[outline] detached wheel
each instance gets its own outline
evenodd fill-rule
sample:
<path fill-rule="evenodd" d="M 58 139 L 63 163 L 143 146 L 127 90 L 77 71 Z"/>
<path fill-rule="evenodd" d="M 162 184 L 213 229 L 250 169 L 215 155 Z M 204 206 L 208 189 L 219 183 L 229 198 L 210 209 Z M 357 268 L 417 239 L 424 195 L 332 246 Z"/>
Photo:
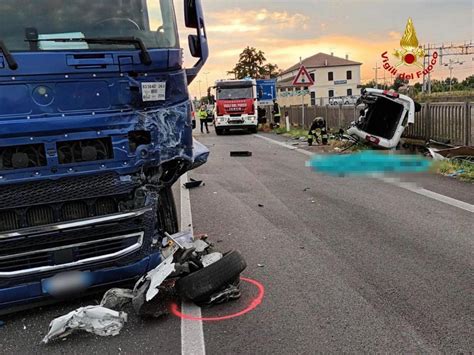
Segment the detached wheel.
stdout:
<path fill-rule="evenodd" d="M 172 191 L 171 187 L 167 187 L 160 191 L 157 206 L 157 217 L 160 229 L 170 234 L 174 234 L 179 231 L 178 226 L 178 220 L 175 202 Z"/>
<path fill-rule="evenodd" d="M 228 253 L 221 259 L 205 268 L 199 270 L 178 280 L 176 283 L 176 288 L 180 296 L 195 302 L 201 302 L 206 300 L 213 294 L 229 284 L 238 278 L 242 271 L 248 266 L 239 251 L 232 251 Z"/>

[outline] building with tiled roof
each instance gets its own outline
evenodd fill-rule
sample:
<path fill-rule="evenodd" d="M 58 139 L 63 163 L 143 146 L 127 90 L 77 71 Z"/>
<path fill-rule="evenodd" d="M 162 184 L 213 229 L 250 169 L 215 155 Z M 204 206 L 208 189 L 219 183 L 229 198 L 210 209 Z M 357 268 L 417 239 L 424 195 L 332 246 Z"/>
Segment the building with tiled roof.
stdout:
<path fill-rule="evenodd" d="M 342 102 L 349 101 L 348 97 L 357 96 L 360 94 L 360 85 L 361 81 L 360 70 L 362 63 L 345 58 L 340 58 L 331 54 L 319 53 L 302 60 L 302 63 L 316 83 L 310 87 L 294 87 L 293 84 L 294 79 L 298 73 L 301 63 L 297 63 L 282 72 L 277 79 L 277 85 L 278 99 L 281 106 L 301 105 L 302 101 L 301 94 L 307 92 L 307 95 L 304 96 L 305 104 L 310 105 L 324 105 L 330 102 L 330 98 L 342 98 Z"/>

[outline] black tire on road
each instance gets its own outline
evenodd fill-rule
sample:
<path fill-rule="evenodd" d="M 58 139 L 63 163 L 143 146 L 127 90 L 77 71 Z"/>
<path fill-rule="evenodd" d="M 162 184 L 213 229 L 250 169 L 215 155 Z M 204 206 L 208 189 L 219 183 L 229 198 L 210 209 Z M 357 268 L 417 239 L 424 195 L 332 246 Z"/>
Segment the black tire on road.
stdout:
<path fill-rule="evenodd" d="M 170 234 L 174 234 L 179 231 L 178 226 L 178 220 L 175 202 L 173 194 L 171 187 L 167 187 L 162 189 L 159 194 L 159 197 L 157 205 L 157 216 L 159 227 L 161 230 Z"/>
<path fill-rule="evenodd" d="M 254 134 L 257 133 L 258 133 L 258 128 L 256 127 L 251 127 L 253 128 L 249 128 L 249 132 Z"/>
<path fill-rule="evenodd" d="M 222 135 L 223 134 L 223 130 L 219 128 L 215 128 L 216 135 Z"/>
<path fill-rule="evenodd" d="M 176 288 L 181 297 L 182 297 L 195 302 L 201 302 L 206 300 L 215 293 L 238 278 L 242 271 L 244 271 L 247 266 L 246 262 L 239 251 L 232 251 L 228 253 L 221 259 L 205 268 L 199 270 L 178 280 L 176 283 Z"/>

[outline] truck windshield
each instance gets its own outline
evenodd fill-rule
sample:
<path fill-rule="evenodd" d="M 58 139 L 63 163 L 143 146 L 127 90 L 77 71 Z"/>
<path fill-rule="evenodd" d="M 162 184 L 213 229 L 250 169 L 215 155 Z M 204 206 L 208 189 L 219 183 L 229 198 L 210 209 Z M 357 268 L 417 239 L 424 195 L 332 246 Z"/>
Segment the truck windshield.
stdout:
<path fill-rule="evenodd" d="M 174 10 L 172 0 L 22 0 L 1 0 L 0 5 L 0 36 L 10 51 L 51 50 L 81 50 L 114 49 L 110 44 L 88 44 L 84 42 L 74 42 L 60 43 L 47 40 L 56 38 L 113 37 L 136 37 L 141 39 L 147 48 L 179 48 Z M 35 40 L 39 39 L 38 45 L 33 45 L 25 39 Z M 120 49 L 124 45 L 115 45 Z"/>
<path fill-rule="evenodd" d="M 233 87 L 231 88 L 218 88 L 217 91 L 217 99 L 220 100 L 227 100 L 248 99 L 253 98 L 253 87 L 245 87 L 239 88 Z"/>

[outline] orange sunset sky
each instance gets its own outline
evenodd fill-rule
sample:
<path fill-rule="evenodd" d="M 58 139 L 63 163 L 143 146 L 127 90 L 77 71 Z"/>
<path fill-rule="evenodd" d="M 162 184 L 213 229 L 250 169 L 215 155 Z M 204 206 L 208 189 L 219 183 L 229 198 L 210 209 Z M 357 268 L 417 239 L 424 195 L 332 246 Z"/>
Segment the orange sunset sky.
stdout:
<path fill-rule="evenodd" d="M 462 43 L 472 41 L 474 36 L 473 17 L 474 9 L 472 0 L 401 0 L 397 1 L 377 0 L 290 0 L 286 1 L 250 0 L 231 1 L 227 0 L 202 0 L 205 14 L 210 50 L 210 58 L 198 78 L 191 86 L 191 93 L 198 97 L 200 81 L 202 95 L 205 91 L 206 84 L 211 85 L 215 80 L 228 77 L 226 73 L 236 63 L 239 53 L 247 46 L 252 46 L 265 52 L 268 61 L 284 69 L 298 62 L 300 56 L 304 58 L 319 52 L 332 53 L 343 58 L 347 53 L 350 59 L 362 62 L 362 83 L 373 80 L 375 76 L 374 69 L 376 62 L 381 63 L 381 55 L 385 50 L 391 53 L 400 46 L 400 40 L 404 32 L 408 17 L 412 17 L 420 44 Z M 455 67 L 453 76 L 462 79 L 474 73 L 474 65 L 473 56 L 444 57 L 446 64 L 450 58 L 465 62 Z M 449 69 L 439 64 L 435 71 L 434 78 L 445 78 L 449 76 Z M 181 1 L 176 2 L 178 17 L 182 24 L 182 8 Z M 181 43 L 184 48 L 187 43 L 187 33 L 181 32 Z M 185 60 L 186 66 L 191 66 L 194 60 L 186 55 Z M 383 70 L 379 70 L 379 80 L 383 81 Z M 387 73 L 387 80 L 391 79 Z"/>

